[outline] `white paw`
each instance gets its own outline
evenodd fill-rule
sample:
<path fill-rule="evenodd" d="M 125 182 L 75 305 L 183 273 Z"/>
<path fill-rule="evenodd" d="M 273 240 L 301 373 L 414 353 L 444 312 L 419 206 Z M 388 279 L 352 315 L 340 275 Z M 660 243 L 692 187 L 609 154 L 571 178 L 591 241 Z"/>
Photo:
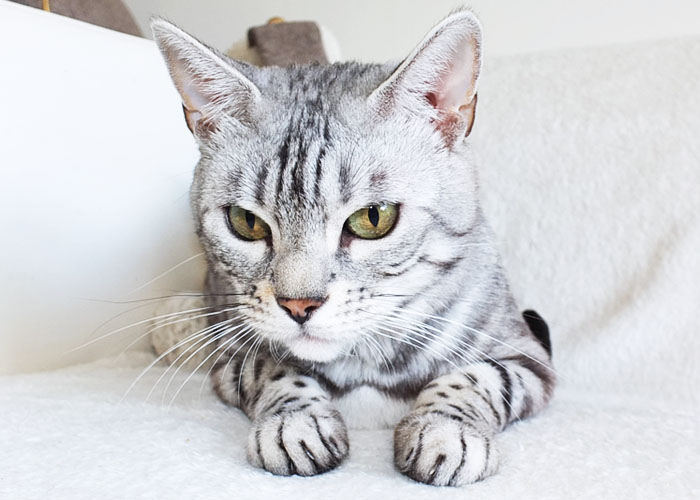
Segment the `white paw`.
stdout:
<path fill-rule="evenodd" d="M 349 447 L 346 427 L 339 413 L 334 410 L 326 410 L 322 408 L 314 410 L 310 409 L 304 410 L 297 410 L 269 415 L 255 420 L 249 434 L 248 445 L 248 458 L 251 464 L 278 475 L 297 475 L 307 476 L 319 474 L 337 467 L 348 453 Z"/>
<path fill-rule="evenodd" d="M 497 453 L 490 438 L 478 431 L 467 422 L 443 412 L 411 413 L 399 422 L 394 431 L 394 448 L 395 464 L 400 471 L 414 480 L 428 484 L 447 486 L 459 486 L 477 481 L 494 473 L 498 464 Z"/>

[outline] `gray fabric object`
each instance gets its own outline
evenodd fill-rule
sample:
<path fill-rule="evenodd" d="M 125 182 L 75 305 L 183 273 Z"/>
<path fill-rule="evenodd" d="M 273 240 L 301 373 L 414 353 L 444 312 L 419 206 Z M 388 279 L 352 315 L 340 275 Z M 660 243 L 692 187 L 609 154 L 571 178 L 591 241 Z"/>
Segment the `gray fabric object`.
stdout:
<path fill-rule="evenodd" d="M 119 0 L 50 0 L 50 12 L 65 16 L 110 29 L 137 36 L 143 36 L 133 17 L 127 7 Z M 42 9 L 42 0 L 11 0 L 17 3 Z"/>
<path fill-rule="evenodd" d="M 312 22 L 285 22 L 281 23 L 270 24 L 249 29 L 248 34 L 248 40 L 249 46 L 256 49 L 264 66 L 287 66 L 293 64 L 302 64 L 316 62 L 324 64 L 328 62 L 323 46 L 320 31 L 317 25 Z"/>

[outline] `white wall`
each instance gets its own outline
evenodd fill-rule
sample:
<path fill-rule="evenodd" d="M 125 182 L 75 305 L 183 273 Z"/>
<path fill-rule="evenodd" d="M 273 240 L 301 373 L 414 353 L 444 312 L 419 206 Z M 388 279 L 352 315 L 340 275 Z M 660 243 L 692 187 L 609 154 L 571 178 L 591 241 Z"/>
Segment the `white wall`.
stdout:
<path fill-rule="evenodd" d="M 389 0 L 330 1 L 326 0 L 258 0 L 245 2 L 232 0 L 125 0 L 145 33 L 149 33 L 148 20 L 152 14 L 162 15 L 216 47 L 225 50 L 234 42 L 244 37 L 248 27 L 265 23 L 271 16 L 281 16 L 289 20 L 315 20 L 327 26 L 338 38 L 345 58 L 372 61 L 381 61 L 403 57 L 435 21 L 463 2 L 452 0 L 411 1 Z M 480 14 L 486 29 L 486 48 L 488 54 L 504 54 L 571 46 L 582 46 L 689 35 L 700 35 L 700 0 L 565 0 L 473 0 L 469 2 Z"/>
<path fill-rule="evenodd" d="M 199 152 L 182 118 L 181 101 L 171 83 L 156 47 L 151 42 L 0 0 L 0 46 L 10 48 L 0 51 L 0 69 L 12 68 L 13 77 L 0 77 L 3 111 L 0 115 L 0 362 L 0 374 L 51 368 L 118 354 L 148 329 L 144 322 L 126 330 L 122 327 L 153 317 L 154 301 L 133 301 L 202 288 L 202 259 L 194 259 L 152 283 L 148 283 L 171 267 L 201 252 L 196 244 L 187 193 Z"/>

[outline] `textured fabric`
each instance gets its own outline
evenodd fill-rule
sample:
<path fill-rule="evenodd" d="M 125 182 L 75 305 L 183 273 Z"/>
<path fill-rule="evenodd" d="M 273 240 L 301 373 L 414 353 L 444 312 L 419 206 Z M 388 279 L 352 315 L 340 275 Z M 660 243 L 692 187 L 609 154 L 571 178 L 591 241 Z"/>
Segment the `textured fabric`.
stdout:
<path fill-rule="evenodd" d="M 700 357 L 700 179 L 700 39 L 685 39 L 623 46 L 572 50 L 503 58 L 486 58 L 473 137 L 475 150 L 479 155 L 486 214 L 500 239 L 506 268 L 521 308 L 535 308 L 551 326 L 555 365 L 562 375 L 560 382 L 585 390 L 607 391 L 660 401 L 676 398 L 679 404 L 700 405 L 700 363 L 688 361 Z"/>
<path fill-rule="evenodd" d="M 119 0 L 50 0 L 50 12 L 60 15 L 69 17 L 110 29 L 137 36 L 142 36 L 141 32 L 133 17 L 124 3 Z M 17 3 L 42 9 L 42 0 L 10 0 Z"/>
<path fill-rule="evenodd" d="M 272 66 L 285 66 L 296 63 L 301 64 L 314 62 L 327 63 L 321 36 L 318 26 L 312 22 L 283 22 L 285 23 L 270 24 L 252 28 L 248 31 L 248 40 L 251 47 L 256 49 L 260 59 L 261 65 Z"/>
<path fill-rule="evenodd" d="M 0 470 L 0 498 L 17 500 L 43 498 L 68 499 L 170 498 L 175 499 L 378 499 L 382 498 L 459 499 L 465 498 L 538 500 L 579 499 L 689 500 L 700 495 L 700 477 L 697 473 L 697 460 L 700 455 L 697 416 L 672 407 L 650 409 L 643 402 L 591 393 L 560 391 L 551 407 L 535 419 L 516 424 L 497 438 L 503 458 L 499 473 L 479 483 L 460 488 L 437 488 L 412 482 L 394 469 L 392 459 L 392 431 L 350 431 L 351 451 L 348 459 L 339 469 L 313 478 L 277 477 L 248 465 L 245 456 L 246 433 L 251 425 L 240 411 L 225 407 L 207 387 L 199 397 L 203 374 L 194 375 L 169 409 L 170 398 L 185 379 L 186 369 L 176 376 L 163 403 L 161 399 L 171 372 L 167 372 L 147 403 L 147 394 L 164 372 L 162 365 L 149 371 L 122 402 L 120 398 L 152 357 L 135 353 L 119 360 L 108 360 L 58 371 L 0 379 L 0 407 L 2 411 Z"/>

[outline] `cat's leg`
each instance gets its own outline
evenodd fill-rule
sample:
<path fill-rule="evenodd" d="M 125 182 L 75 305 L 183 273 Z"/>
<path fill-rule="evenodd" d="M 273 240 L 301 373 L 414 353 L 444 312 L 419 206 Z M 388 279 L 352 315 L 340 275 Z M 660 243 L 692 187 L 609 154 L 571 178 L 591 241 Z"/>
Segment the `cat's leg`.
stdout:
<path fill-rule="evenodd" d="M 216 391 L 223 400 L 241 408 L 253 423 L 248 437 L 247 453 L 250 463 L 279 475 L 314 475 L 328 471 L 339 465 L 350 450 L 346 426 L 339 412 L 334 408 L 327 393 L 314 378 L 300 374 L 295 368 L 277 362 L 267 353 L 261 354 L 252 362 L 243 363 L 243 359 L 233 359 L 227 368 L 225 363 L 219 363 L 213 373 L 213 380 Z"/>
<path fill-rule="evenodd" d="M 498 465 L 498 454 L 494 444 L 494 436 L 511 422 L 536 413 L 544 407 L 550 397 L 554 381 L 553 374 L 546 362 L 535 361 L 524 356 L 515 357 L 473 364 L 464 369 L 437 378 L 425 386 L 419 395 L 411 412 L 397 424 L 394 435 L 394 450 L 396 466 L 401 472 L 418 481 L 430 484 L 456 486 L 477 481 L 494 473 Z"/>

